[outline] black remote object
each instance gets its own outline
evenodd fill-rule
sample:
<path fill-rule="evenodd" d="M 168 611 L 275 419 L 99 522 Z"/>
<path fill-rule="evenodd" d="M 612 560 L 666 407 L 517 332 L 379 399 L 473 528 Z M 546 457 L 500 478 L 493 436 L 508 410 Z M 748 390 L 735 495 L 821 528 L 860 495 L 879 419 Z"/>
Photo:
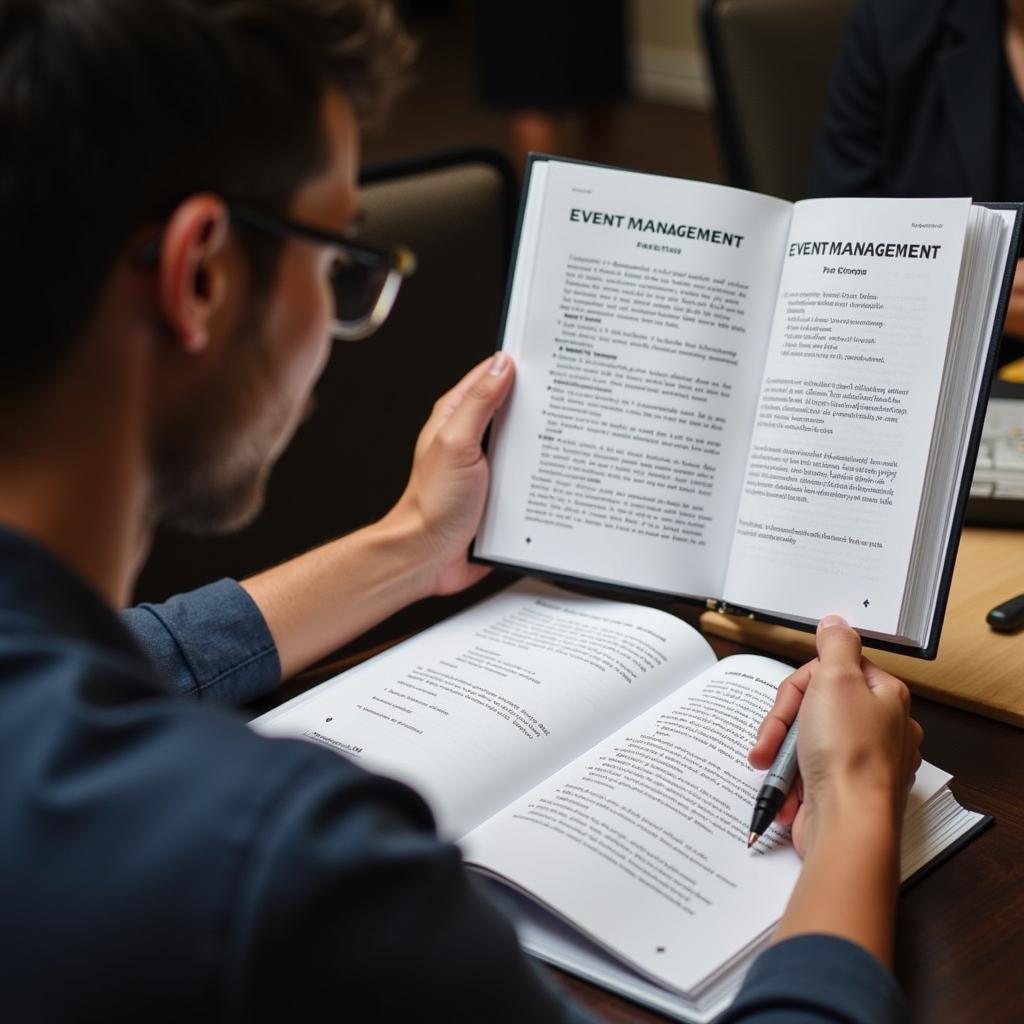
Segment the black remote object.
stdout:
<path fill-rule="evenodd" d="M 986 620 L 992 629 L 1002 632 L 1012 632 L 1024 627 L 1024 593 L 993 608 L 988 614 Z"/>

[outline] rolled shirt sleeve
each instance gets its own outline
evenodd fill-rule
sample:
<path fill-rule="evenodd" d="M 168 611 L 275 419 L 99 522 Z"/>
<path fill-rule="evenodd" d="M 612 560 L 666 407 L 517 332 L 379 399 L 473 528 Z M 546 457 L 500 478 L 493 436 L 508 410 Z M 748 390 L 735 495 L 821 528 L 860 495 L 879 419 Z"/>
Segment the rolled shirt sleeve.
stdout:
<path fill-rule="evenodd" d="M 241 706 L 269 693 L 280 683 L 280 664 L 275 644 L 260 610 L 245 590 L 235 580 L 224 579 L 159 604 L 145 603 L 122 612 L 122 620 L 165 681 L 182 695 L 196 700 L 230 706 Z"/>
<path fill-rule="evenodd" d="M 718 1024 L 902 1024 L 909 1019 L 902 995 L 891 973 L 876 959 L 861 947 L 835 936 L 816 934 L 795 937 L 771 947 L 757 958 L 732 1006 L 720 1019 Z"/>

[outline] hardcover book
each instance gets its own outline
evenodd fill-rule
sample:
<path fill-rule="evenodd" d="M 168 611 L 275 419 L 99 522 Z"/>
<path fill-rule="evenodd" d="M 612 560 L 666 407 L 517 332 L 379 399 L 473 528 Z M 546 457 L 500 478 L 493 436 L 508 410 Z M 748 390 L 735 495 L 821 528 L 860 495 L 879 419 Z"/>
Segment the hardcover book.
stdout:
<path fill-rule="evenodd" d="M 727 187 L 536 156 L 529 163 L 500 345 L 516 359 L 516 385 L 491 434 L 491 493 L 473 551 L 475 559 L 555 578 L 570 578 L 671 597 L 810 630 L 824 613 L 840 613 L 873 646 L 934 658 L 1018 249 L 1021 206 L 954 199 L 820 199 L 792 203 Z"/>

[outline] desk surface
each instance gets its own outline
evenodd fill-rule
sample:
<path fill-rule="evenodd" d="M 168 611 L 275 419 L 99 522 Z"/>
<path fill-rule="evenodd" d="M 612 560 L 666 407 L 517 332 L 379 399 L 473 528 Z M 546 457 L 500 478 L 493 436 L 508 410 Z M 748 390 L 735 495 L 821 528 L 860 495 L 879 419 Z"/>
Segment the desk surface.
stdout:
<path fill-rule="evenodd" d="M 882 651 L 868 651 L 872 660 L 907 682 L 913 693 L 1024 727 L 1024 630 L 1011 635 L 994 633 L 984 621 L 989 609 L 1024 591 L 1024 531 L 971 528 L 963 531 L 936 661 L 925 661 Z M 813 635 L 781 627 L 708 612 L 700 618 L 705 631 L 735 642 L 774 653 L 796 664 L 815 656 Z"/>

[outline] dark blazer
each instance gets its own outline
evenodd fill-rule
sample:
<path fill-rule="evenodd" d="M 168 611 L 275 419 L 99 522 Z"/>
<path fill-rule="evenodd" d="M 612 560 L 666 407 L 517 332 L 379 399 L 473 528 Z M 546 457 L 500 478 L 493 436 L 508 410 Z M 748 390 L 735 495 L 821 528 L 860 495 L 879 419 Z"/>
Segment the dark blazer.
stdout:
<path fill-rule="evenodd" d="M 1024 196 L 997 196 L 1000 153 L 999 133 L 1002 81 L 1002 0 L 861 0 L 854 11 L 833 86 L 810 188 L 810 195 L 970 196 L 978 200 L 1023 200 Z"/>

